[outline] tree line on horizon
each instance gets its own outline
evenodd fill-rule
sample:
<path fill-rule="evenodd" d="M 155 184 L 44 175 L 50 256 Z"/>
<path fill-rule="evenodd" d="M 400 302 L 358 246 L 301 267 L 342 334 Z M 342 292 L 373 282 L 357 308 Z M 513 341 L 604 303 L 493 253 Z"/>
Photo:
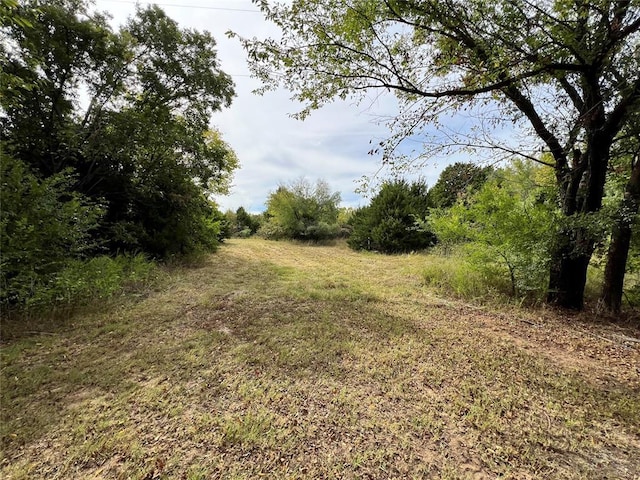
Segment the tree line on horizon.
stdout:
<path fill-rule="evenodd" d="M 457 162 L 445 168 L 431 189 L 424 181 L 390 180 L 383 182 L 368 204 L 356 209 L 339 207 L 340 195 L 332 191 L 326 181 L 320 180 L 314 185 L 303 179 L 279 187 L 268 197 L 265 213 L 249 215 L 243 207 L 225 214 L 230 236 L 245 238 L 254 235 L 273 240 L 295 240 L 317 242 L 344 238 L 350 248 L 387 254 L 407 253 L 428 250 L 443 257 L 458 256 L 467 268 L 480 275 L 490 288 L 494 287 L 510 298 L 537 303 L 546 298 L 555 232 L 562 222 L 554 180 L 549 170 L 533 162 L 515 160 L 500 168 L 484 167 L 471 163 Z M 600 277 L 594 284 L 601 284 L 612 229 L 624 187 L 619 178 L 612 178 L 601 217 L 592 223 L 593 234 L 599 238 L 591 269 Z M 636 218 L 633 225 L 634 234 L 626 267 L 629 281 L 624 294 L 628 305 L 637 305 L 640 300 L 640 239 L 637 233 L 640 223 Z"/>

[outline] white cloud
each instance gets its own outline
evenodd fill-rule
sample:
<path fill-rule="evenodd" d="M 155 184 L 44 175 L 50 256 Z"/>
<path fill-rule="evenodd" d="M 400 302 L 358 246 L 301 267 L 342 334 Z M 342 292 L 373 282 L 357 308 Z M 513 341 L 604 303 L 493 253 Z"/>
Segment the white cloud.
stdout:
<path fill-rule="evenodd" d="M 238 97 L 231 108 L 215 115 L 213 121 L 239 156 L 242 167 L 235 175 L 235 187 L 231 196 L 219 199 L 221 206 L 234 209 L 241 205 L 252 210 L 262 209 L 269 192 L 274 190 L 279 184 L 289 182 L 303 176 L 311 180 L 325 178 L 332 188 L 341 192 L 345 204 L 352 206 L 362 203 L 353 193 L 356 186 L 353 182 L 365 174 L 374 172 L 379 159 L 368 155 L 371 139 L 382 138 L 385 133 L 385 128 L 375 124 L 355 106 L 346 102 L 333 103 L 314 113 L 304 121 L 293 120 L 289 115 L 300 109 L 299 105 L 292 102 L 285 91 L 270 92 L 261 97 L 250 93 L 257 85 L 254 80 L 243 78 L 237 82 Z"/>
<path fill-rule="evenodd" d="M 280 184 L 290 182 L 303 176 L 312 181 L 322 178 L 328 181 L 332 189 L 341 192 L 344 205 L 357 206 L 367 202 L 353 192 L 360 177 L 376 173 L 381 159 L 367 154 L 371 148 L 388 134 L 386 127 L 376 123 L 376 119 L 394 114 L 396 110 L 396 101 L 390 94 L 373 98 L 358 105 L 348 101 L 336 101 L 313 113 L 303 122 L 290 118 L 291 114 L 301 110 L 300 105 L 291 101 L 289 92 L 281 90 L 267 93 L 263 96 L 254 95 L 251 91 L 260 86 L 256 79 L 250 78 L 244 52 L 237 39 L 230 39 L 224 34 L 230 29 L 242 36 L 262 38 L 278 34 L 274 27 L 263 19 L 262 14 L 237 10 L 257 10 L 250 0 L 206 2 L 199 0 L 169 0 L 158 4 L 183 27 L 210 31 L 218 43 L 218 55 L 223 70 L 234 77 L 237 95 L 231 107 L 214 115 L 211 123 L 222 132 L 224 138 L 236 152 L 242 167 L 235 174 L 231 195 L 216 199 L 223 209 L 236 209 L 241 205 L 251 211 L 262 211 L 268 194 Z M 121 24 L 135 12 L 135 4 L 126 0 L 97 0 L 96 9 L 112 13 L 114 26 Z M 424 171 L 428 183 L 433 184 L 444 164 Z"/>

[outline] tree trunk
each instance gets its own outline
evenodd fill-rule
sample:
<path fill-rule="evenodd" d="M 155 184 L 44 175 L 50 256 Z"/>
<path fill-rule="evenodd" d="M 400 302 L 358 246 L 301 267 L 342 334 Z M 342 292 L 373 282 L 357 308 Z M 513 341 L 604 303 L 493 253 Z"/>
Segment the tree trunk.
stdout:
<path fill-rule="evenodd" d="M 590 262 L 594 244 L 590 241 L 591 245 L 584 251 L 576 253 L 574 244 L 569 243 L 564 247 L 557 249 L 552 260 L 548 295 L 547 302 L 553 304 L 566 308 L 576 310 L 581 310 L 584 305 L 584 295 L 586 283 L 588 266 Z M 571 232 L 565 232 L 569 237 Z"/>
<path fill-rule="evenodd" d="M 611 242 L 609 246 L 605 271 L 605 275 L 601 297 L 602 304 L 613 313 L 619 313 L 621 309 L 625 271 L 627 262 L 631 236 L 631 227 L 627 224 L 623 224 L 614 226 Z"/>
<path fill-rule="evenodd" d="M 595 247 L 595 239 L 586 227 L 570 223 L 558 232 L 556 247 L 552 254 L 547 302 L 565 308 L 576 310 L 583 309 L 588 267 Z M 593 133 L 588 136 L 587 152 L 574 151 L 573 167 L 568 175 L 568 181 L 562 183 L 563 189 L 563 215 L 571 223 L 575 215 L 595 213 L 601 209 L 609 157 L 610 140 L 601 134 Z"/>
<path fill-rule="evenodd" d="M 620 312 L 621 308 L 625 273 L 632 233 L 632 227 L 633 221 L 638 212 L 640 204 L 640 160 L 636 160 L 630 179 L 626 187 L 625 196 L 619 217 L 613 228 L 611 242 L 608 250 L 604 281 L 601 296 L 602 303 L 610 310 L 615 313 Z"/>

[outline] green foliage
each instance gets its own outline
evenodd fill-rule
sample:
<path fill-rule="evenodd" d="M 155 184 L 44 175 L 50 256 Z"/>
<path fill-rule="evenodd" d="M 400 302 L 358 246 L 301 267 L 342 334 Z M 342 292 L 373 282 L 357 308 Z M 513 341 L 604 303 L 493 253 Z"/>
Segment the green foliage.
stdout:
<path fill-rule="evenodd" d="M 528 303 L 536 303 L 542 296 L 544 292 L 528 292 L 517 297 L 513 297 L 513 286 L 507 269 L 503 263 L 494 261 L 490 259 L 488 263 L 484 263 L 470 251 L 469 244 L 463 244 L 451 245 L 444 250 L 440 244 L 434 248 L 426 258 L 421 273 L 425 285 L 435 289 L 444 296 L 462 299 L 478 304 L 503 304 L 515 302 L 519 304 Z M 587 298 L 596 300 L 600 292 L 602 272 L 594 269 L 589 276 L 586 292 Z"/>
<path fill-rule="evenodd" d="M 19 6 L 18 0 L 0 0 L 0 26 L 17 25 L 26 28 L 31 28 L 32 26 L 31 22 L 25 18 L 15 13 Z"/>
<path fill-rule="evenodd" d="M 3 154 L 1 168 L 0 205 L 0 238 L 1 252 L 0 285 L 0 303 L 22 303 L 33 295 L 38 286 L 60 271 L 70 258 L 80 258 L 96 247 L 91 238 L 91 231 L 96 228 L 103 211 L 99 206 L 93 205 L 80 195 L 68 190 L 74 179 L 63 172 L 40 181 L 23 162 Z"/>
<path fill-rule="evenodd" d="M 236 229 L 239 236 L 247 237 L 252 235 L 256 233 L 260 228 L 262 219 L 261 215 L 249 214 L 243 207 L 239 207 L 235 213 L 236 223 Z"/>
<path fill-rule="evenodd" d="M 546 293 L 548 271 L 551 258 L 551 249 L 554 239 L 554 227 L 558 222 L 558 212 L 552 201 L 555 197 L 552 178 L 546 175 L 547 171 L 528 162 L 514 162 L 510 167 L 500 170 L 474 195 L 465 202 L 460 201 L 449 209 L 442 209 L 432 212 L 427 222 L 434 231 L 444 248 L 460 245 L 473 269 L 492 277 L 498 272 L 511 284 L 511 295 L 522 298 L 540 299 Z"/>
<path fill-rule="evenodd" d="M 482 167 L 469 163 L 457 162 L 446 167 L 440 175 L 437 182 L 429 191 L 429 195 L 432 206 L 438 208 L 448 208 L 452 206 L 464 196 L 473 194 L 476 191 L 483 185 L 491 173 L 493 169 L 492 167 Z"/>
<path fill-rule="evenodd" d="M 0 47 L 0 133 L 2 137 L 1 245 L 0 300 L 3 307 L 42 308 L 51 303 L 71 303 L 115 294 L 149 266 L 143 256 L 123 257 L 120 252 L 141 252 L 159 259 L 214 250 L 225 235 L 224 217 L 209 200 L 210 194 L 228 193 L 232 171 L 239 165 L 234 152 L 208 124 L 212 113 L 229 104 L 234 93 L 231 78 L 220 70 L 211 34 L 182 29 L 157 6 L 139 10 L 120 31 L 114 31 L 103 14 L 91 12 L 85 0 L 63 0 L 51 2 L 1 0 L 0 7 L 3 35 Z"/>
<path fill-rule="evenodd" d="M 250 229 L 246 228 L 236 233 L 236 236 L 239 238 L 248 238 L 252 236 L 254 234 Z"/>
<path fill-rule="evenodd" d="M 229 211 L 223 213 L 218 210 L 220 217 L 220 232 L 219 236 L 222 242 L 225 239 L 231 238 L 235 233 L 234 229 L 235 215 L 232 217 L 229 215 L 234 213 Z"/>
<path fill-rule="evenodd" d="M 627 275 L 625 279 L 625 285 L 624 296 L 627 303 L 634 307 L 640 306 L 640 219 L 636 218 L 632 235 L 627 266 Z"/>
<path fill-rule="evenodd" d="M 421 182 L 409 183 L 403 180 L 384 183 L 379 192 L 372 200 L 370 205 L 356 210 L 350 220 L 352 228 L 351 234 L 347 242 L 350 247 L 356 250 L 373 250 L 388 253 L 396 253 L 413 251 L 427 248 L 435 244 L 435 236 L 427 229 L 417 227 L 416 219 L 427 215 L 429 207 L 429 199 L 426 185 Z"/>
<path fill-rule="evenodd" d="M 207 250 L 212 251 L 217 248 L 217 243 L 221 243 L 226 239 L 231 237 L 231 226 L 227 223 L 227 219 L 224 213 L 220 210 L 215 202 L 209 201 L 208 205 L 210 213 L 205 218 L 205 224 L 208 230 L 204 235 L 199 245 L 206 245 L 205 242 L 209 242 L 212 234 L 214 235 L 217 242 L 211 242 L 211 247 Z"/>
<path fill-rule="evenodd" d="M 436 289 L 446 295 L 482 303 L 489 303 L 498 301 L 511 295 L 511 287 L 510 282 L 506 277 L 503 270 L 494 263 L 483 265 L 469 260 L 468 253 L 463 247 L 459 246 L 440 252 L 435 261 L 426 262 L 422 272 L 425 284 Z"/>
<path fill-rule="evenodd" d="M 261 227 L 260 232 L 264 237 L 272 239 L 288 239 L 318 241 L 337 237 L 339 233 L 338 218 L 340 197 L 339 193 L 332 193 L 328 184 L 322 180 L 318 180 L 314 186 L 307 181 L 303 179 L 288 186 L 282 186 L 269 196 L 266 214 L 268 218 L 265 224 Z"/>
<path fill-rule="evenodd" d="M 78 193 L 70 192 L 69 185 L 73 183 L 74 178 L 62 173 L 40 180 L 28 168 L 23 162 L 4 155 L 2 160 L 0 198 L 0 243 L 1 247 L 0 280 L 0 305 L 2 309 L 19 307 L 28 309 L 43 308 L 55 304 L 74 304 L 88 299 L 107 298 L 123 290 L 129 285 L 145 282 L 153 272 L 154 266 L 145 259 L 143 255 L 110 257 L 102 256 L 87 258 L 88 254 L 97 248 L 90 233 L 98 226 L 102 211 L 100 207 L 90 203 Z"/>
<path fill-rule="evenodd" d="M 341 238 L 349 238 L 352 233 L 353 229 L 352 224 L 352 219 L 355 215 L 356 209 L 349 207 L 341 207 L 338 212 L 338 217 L 337 221 L 339 229 L 338 236 Z"/>
<path fill-rule="evenodd" d="M 24 2 L 17 13 L 31 22 L 31 28 L 14 22 L 7 29 L 7 43 L 2 43 L 1 58 L 4 78 L 11 79 L 1 84 L 2 130 L 8 152 L 29 165 L 39 177 L 48 178 L 66 170 L 72 172 L 75 180 L 68 188 L 104 206 L 105 213 L 97 229 L 92 230 L 93 238 L 112 253 L 124 251 L 144 251 L 156 258 L 215 248 L 221 226 L 211 219 L 213 212 L 208 200 L 210 193 L 227 193 L 232 172 L 239 165 L 236 156 L 217 131 L 209 129 L 211 113 L 229 104 L 233 95 L 233 85 L 230 77 L 220 70 L 215 51 L 215 42 L 209 34 L 180 28 L 157 7 L 142 8 L 119 32 L 114 32 L 103 15 L 89 12 L 83 0 L 62 0 L 54 3 Z M 89 97 L 87 102 L 76 102 L 81 92 Z"/>
<path fill-rule="evenodd" d="M 171 162 L 163 169 L 159 165 L 146 181 L 150 184 L 155 180 L 157 184 L 157 189 L 144 188 L 143 196 L 136 199 L 135 210 L 126 212 L 109 226 L 111 248 L 115 245 L 126 251 L 142 250 L 156 257 L 165 258 L 177 255 L 188 255 L 200 251 L 214 251 L 218 243 L 223 220 L 216 208 L 197 185 L 190 179 L 181 175 L 172 175 L 171 167 L 180 168 Z"/>
<path fill-rule="evenodd" d="M 607 236 L 608 244 L 602 291 L 599 304 L 613 313 L 619 313 L 625 298 L 631 306 L 637 304 L 640 280 L 638 268 L 638 213 L 640 209 L 640 117 L 626 129 L 616 144 L 615 155 L 611 161 L 612 167 L 608 173 L 606 193 L 603 201 L 605 213 L 609 213 L 611 234 Z"/>
<path fill-rule="evenodd" d="M 304 106 L 300 118 L 337 98 L 362 100 L 374 89 L 395 94 L 399 103 L 398 114 L 389 120 L 391 135 L 373 150 L 382 154 L 385 164 L 397 172 L 411 164 L 454 151 L 489 149 L 496 153 L 533 158 L 553 169 L 562 216 L 587 218 L 601 209 L 607 172 L 621 138 L 638 138 L 636 121 L 640 99 L 640 58 L 637 54 L 640 37 L 640 5 L 635 1 L 593 0 L 589 1 L 457 0 L 350 1 L 298 0 L 291 3 L 258 2 L 262 11 L 278 28 L 278 38 L 241 38 L 253 73 L 264 82 L 263 90 L 285 86 Z M 569 308 L 582 309 L 587 271 L 596 241 L 580 222 L 566 222 L 566 229 L 548 225 L 557 235 L 550 271 L 548 301 Z M 408 149 L 418 139 L 424 139 L 424 144 Z M 537 159 L 532 155 L 535 151 L 546 152 Z M 447 128 L 437 128 L 446 120 Z M 464 120 L 455 114 L 464 112 Z"/>
<path fill-rule="evenodd" d="M 275 240 L 279 240 L 287 238 L 286 233 L 283 227 L 277 223 L 273 222 L 269 219 L 262 225 L 259 231 L 259 235 L 267 239 Z"/>
<path fill-rule="evenodd" d="M 56 304 L 63 305 L 74 305 L 89 301 L 108 298 L 131 289 L 135 289 L 151 280 L 156 270 L 155 265 L 147 260 L 143 254 L 136 255 L 121 255 L 116 257 L 100 256 L 85 260 L 69 260 L 59 272 L 35 285 L 32 295 L 24 299 L 26 307 L 31 309 L 45 307 Z"/>

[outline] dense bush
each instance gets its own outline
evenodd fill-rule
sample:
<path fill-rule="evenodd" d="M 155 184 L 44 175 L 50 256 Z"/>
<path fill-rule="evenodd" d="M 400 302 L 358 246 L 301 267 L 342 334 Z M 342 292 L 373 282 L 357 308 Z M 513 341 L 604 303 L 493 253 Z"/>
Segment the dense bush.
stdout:
<path fill-rule="evenodd" d="M 406 252 L 424 249 L 433 245 L 436 237 L 427 229 L 418 227 L 416 220 L 426 216 L 429 209 L 429 201 L 426 185 L 421 182 L 409 183 L 403 180 L 383 184 L 379 192 L 372 200 L 370 205 L 356 210 L 350 220 L 352 228 L 350 236 L 347 242 L 350 247 L 357 250 L 372 250 L 387 253 L 395 253 Z"/>
<path fill-rule="evenodd" d="M 474 195 L 460 201 L 450 208 L 432 211 L 427 222 L 436 234 L 443 248 L 456 248 L 458 252 L 463 252 L 471 268 L 492 277 L 499 271 L 510 284 L 511 295 L 522 298 L 542 299 L 546 292 L 552 242 L 554 237 L 554 225 L 557 225 L 558 212 L 554 201 L 555 197 L 553 178 L 548 177 L 551 172 L 527 162 L 515 162 L 512 166 L 498 171 Z"/>
<path fill-rule="evenodd" d="M 157 190 L 146 191 L 146 196 L 139 199 L 140 204 L 130 215 L 126 214 L 108 227 L 111 232 L 110 250 L 117 246 L 119 251 L 142 251 L 155 258 L 166 258 L 177 255 L 188 255 L 203 251 L 214 251 L 217 247 L 222 234 L 223 215 L 219 212 L 216 205 L 206 198 L 204 194 L 190 179 L 175 177 L 170 188 L 166 186 Z M 120 234 L 122 228 L 124 235 Z M 166 180 L 171 181 L 168 176 Z"/>
<path fill-rule="evenodd" d="M 41 278 L 28 298 L 22 299 L 26 308 L 38 308 L 54 305 L 77 304 L 98 299 L 105 299 L 126 291 L 131 288 L 135 289 L 147 283 L 153 276 L 156 271 L 155 263 L 147 261 L 143 254 L 137 255 L 120 255 L 116 257 L 102 256 L 95 257 L 85 260 L 69 260 L 61 270 L 50 276 Z"/>
<path fill-rule="evenodd" d="M 261 227 L 260 234 L 266 238 L 273 239 L 290 239 L 308 241 L 318 241 L 336 238 L 340 232 L 338 222 L 340 194 L 331 192 L 327 183 L 319 179 L 314 186 L 305 180 L 300 180 L 289 186 L 281 186 L 268 197 L 266 216 L 267 220 Z"/>
<path fill-rule="evenodd" d="M 95 244 L 91 239 L 91 231 L 96 228 L 102 212 L 98 206 L 90 204 L 79 194 L 68 191 L 74 179 L 64 172 L 41 180 L 36 177 L 24 163 L 8 156 L 3 156 L 1 167 L 0 204 L 0 243 L 1 247 L 0 280 L 0 299 L 2 303 L 20 303 L 31 297 L 40 285 L 61 270 L 71 258 L 81 258 L 95 248 Z"/>
<path fill-rule="evenodd" d="M 242 232 L 248 230 L 250 236 L 256 233 L 260 227 L 261 223 L 262 216 L 248 213 L 243 207 L 239 207 L 236 211 L 237 231 Z"/>
<path fill-rule="evenodd" d="M 23 162 L 4 156 L 1 164 L 0 213 L 0 306 L 3 310 L 10 307 L 31 308 L 61 303 L 71 303 L 90 298 L 104 298 L 112 295 L 131 282 L 145 281 L 154 267 L 142 255 L 111 258 L 106 256 L 89 257 L 101 247 L 92 240 L 91 231 L 98 226 L 102 211 L 100 207 L 89 202 L 79 194 L 69 191 L 69 185 L 75 179 L 64 173 L 54 175 L 42 180 L 37 178 Z"/>

